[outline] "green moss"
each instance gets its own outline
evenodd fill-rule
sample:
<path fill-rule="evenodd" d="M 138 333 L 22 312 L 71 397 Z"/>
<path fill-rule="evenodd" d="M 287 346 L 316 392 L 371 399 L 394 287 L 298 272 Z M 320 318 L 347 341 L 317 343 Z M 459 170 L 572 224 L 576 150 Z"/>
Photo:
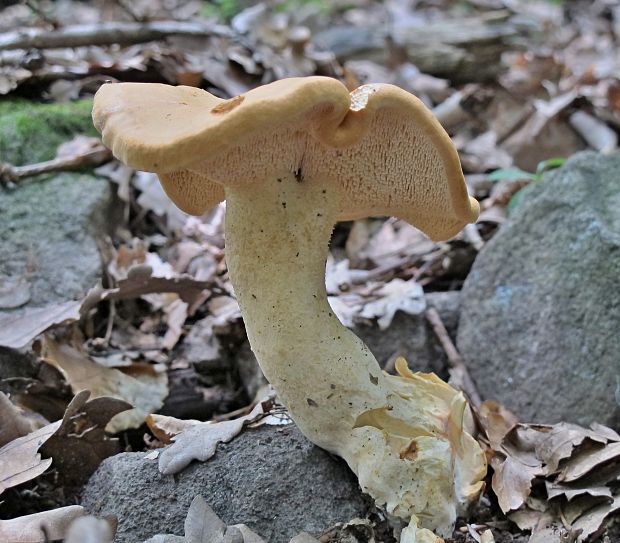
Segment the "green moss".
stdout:
<path fill-rule="evenodd" d="M 92 136 L 98 136 L 91 120 L 92 100 L 86 99 L 69 103 L 55 104 L 43 104 L 21 100 L 12 100 L 0 102 L 0 161 L 7 162 L 18 165 L 38 162 L 54 158 L 58 146 L 80 134 Z"/>

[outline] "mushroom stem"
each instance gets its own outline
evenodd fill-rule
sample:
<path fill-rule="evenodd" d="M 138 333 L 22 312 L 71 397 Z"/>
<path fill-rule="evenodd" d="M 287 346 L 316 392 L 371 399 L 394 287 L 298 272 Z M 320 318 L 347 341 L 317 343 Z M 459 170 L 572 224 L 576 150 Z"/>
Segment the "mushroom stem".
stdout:
<path fill-rule="evenodd" d="M 423 526 L 445 535 L 450 534 L 458 512 L 480 492 L 484 461 L 480 448 L 470 435 L 464 397 L 433 375 L 414 374 L 400 364 L 401 377 L 390 376 L 382 372 L 375 358 L 361 340 L 339 322 L 328 304 L 324 279 L 329 240 L 336 220 L 339 195 L 333 185 L 289 173 L 249 186 L 226 186 L 226 240 L 228 269 L 242 312 L 251 346 L 266 377 L 274 386 L 302 432 L 314 443 L 343 457 L 359 478 L 360 486 L 393 514 L 408 519 L 415 513 Z"/>
<path fill-rule="evenodd" d="M 328 304 L 325 285 L 325 262 L 333 226 L 337 222 L 336 207 L 338 199 L 332 186 L 313 180 L 301 180 L 290 173 L 249 187 L 226 187 L 226 241 L 228 270 L 240 304 L 251 346 L 267 379 L 275 388 L 303 433 L 315 443 L 338 454 L 338 443 L 334 443 L 334 436 L 351 430 L 361 412 L 378 406 L 372 393 L 384 379 L 377 361 L 359 338 L 341 324 Z"/>

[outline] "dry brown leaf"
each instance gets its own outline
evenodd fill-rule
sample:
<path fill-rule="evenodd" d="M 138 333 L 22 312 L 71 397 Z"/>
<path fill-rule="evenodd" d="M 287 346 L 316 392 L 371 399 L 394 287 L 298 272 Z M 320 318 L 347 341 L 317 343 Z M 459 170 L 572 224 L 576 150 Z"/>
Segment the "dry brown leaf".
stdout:
<path fill-rule="evenodd" d="M 273 399 L 269 397 L 256 405 L 249 414 L 233 420 L 213 423 L 201 423 L 193 426 L 173 438 L 173 444 L 164 449 L 159 457 L 159 471 L 164 474 L 172 474 L 177 473 L 186 467 L 192 460 L 205 461 L 214 456 L 218 443 L 228 442 L 241 432 L 246 425 L 264 416 L 273 407 Z"/>
<path fill-rule="evenodd" d="M 0 316 L 0 346 L 16 349 L 23 348 L 39 335 L 53 326 L 77 321 L 82 313 L 87 311 L 103 300 L 120 300 L 131 299 L 151 294 L 168 293 L 177 293 L 179 298 L 191 306 L 202 299 L 204 290 L 210 285 L 207 281 L 199 281 L 189 276 L 177 275 L 173 273 L 171 277 L 153 277 L 153 270 L 149 265 L 132 267 L 125 278 L 119 281 L 116 288 L 109 289 L 93 288 L 82 301 L 71 301 L 34 308 L 28 308 L 20 312 Z"/>
<path fill-rule="evenodd" d="M 38 452 L 41 447 L 60 427 L 61 420 L 47 425 L 25 436 L 13 440 L 0 449 L 0 494 L 7 489 L 32 479 L 43 473 L 53 463 L 51 458 L 43 460 Z"/>
<path fill-rule="evenodd" d="M 388 219 L 374 232 L 368 230 L 368 238 L 365 244 L 361 245 L 362 240 L 358 240 L 359 249 L 353 258 L 369 259 L 377 266 L 386 266 L 395 261 L 399 255 L 422 255 L 430 252 L 436 247 L 436 243 L 432 242 L 419 230 L 403 221 L 395 219 Z M 359 221 L 363 224 L 366 222 L 366 229 L 373 222 Z"/>
<path fill-rule="evenodd" d="M 529 466 L 520 462 L 515 458 L 508 456 L 503 461 L 500 457 L 496 456 L 491 459 L 490 463 L 493 468 L 494 472 L 492 479 L 492 487 L 497 497 L 500 507 L 504 513 L 518 509 L 523 505 L 530 494 L 533 480 L 537 476 L 542 474 L 542 466 Z"/>
<path fill-rule="evenodd" d="M 506 516 L 513 522 L 523 531 L 532 531 L 538 526 L 553 523 L 554 517 L 549 511 L 549 504 L 546 500 L 530 496 L 522 507 L 517 510 L 511 512 Z"/>
<path fill-rule="evenodd" d="M 229 296 L 215 296 L 208 301 L 207 307 L 211 315 L 214 319 L 214 326 L 224 326 L 241 318 L 241 312 L 237 300 Z"/>
<path fill-rule="evenodd" d="M 125 401 L 109 397 L 102 397 L 87 401 L 90 395 L 89 391 L 81 391 L 72 400 L 68 406 L 63 417 L 61 425 L 56 432 L 42 447 L 42 452 L 53 459 L 55 467 L 65 485 L 76 486 L 84 484 L 99 466 L 102 460 L 119 452 L 121 448 L 118 439 L 110 437 L 105 434 L 104 429 L 111 419 L 117 414 L 131 409 L 131 405 Z"/>
<path fill-rule="evenodd" d="M 555 472 L 560 463 L 560 461 L 570 456 L 573 452 L 574 448 L 580 445 L 587 439 L 603 444 L 607 443 L 607 437 L 601 433 L 581 427 L 575 424 L 567 423 L 559 423 L 553 426 L 551 430 L 537 448 L 537 454 L 542 461 L 547 464 L 547 469 L 549 473 Z"/>
<path fill-rule="evenodd" d="M 570 501 L 576 497 L 586 494 L 592 497 L 601 497 L 612 498 L 611 488 L 606 486 L 597 486 L 599 487 L 586 486 L 580 487 L 568 486 L 564 484 L 558 484 L 547 481 L 545 481 L 548 499 L 551 499 L 562 496 Z"/>
<path fill-rule="evenodd" d="M 567 482 L 574 481 L 584 476 L 593 470 L 598 466 L 610 461 L 620 459 L 620 441 L 603 446 L 593 446 L 586 449 L 579 450 L 574 457 L 569 460 L 558 476 L 558 481 Z"/>
<path fill-rule="evenodd" d="M 507 168 L 512 165 L 513 161 L 512 156 L 497 145 L 497 135 L 492 131 L 488 131 L 472 139 L 470 139 L 459 149 L 464 170 L 471 172 L 482 172 L 502 168 Z"/>
<path fill-rule="evenodd" d="M 614 430 L 608 427 L 598 423 L 592 423 L 590 426 L 591 429 L 599 435 L 606 438 L 609 441 L 616 441 L 620 442 L 620 435 Z"/>
<path fill-rule="evenodd" d="M 482 210 L 479 217 L 478 223 L 485 223 L 483 222 L 499 225 L 503 224 L 507 218 L 506 208 L 502 206 L 496 205 L 492 206 Z"/>
<path fill-rule="evenodd" d="M 205 543 L 209 541 L 216 541 L 221 538 L 222 540 L 226 530 L 226 525 L 208 505 L 202 496 L 196 496 L 190 505 L 184 526 L 185 530 L 185 540 L 189 543 Z"/>
<path fill-rule="evenodd" d="M 368 282 L 371 271 L 365 270 L 358 270 L 350 269 L 348 259 L 344 259 L 336 264 L 332 258 L 328 258 L 326 270 L 326 287 L 329 294 L 328 301 L 332 309 L 338 318 L 345 326 L 353 327 L 357 321 L 363 321 L 369 319 L 376 319 L 381 330 L 386 329 L 391 323 L 395 314 L 399 310 L 416 316 L 425 310 L 426 304 L 422 287 L 413 279 L 406 281 L 397 277 L 387 282 Z"/>
<path fill-rule="evenodd" d="M 489 461 L 494 470 L 492 487 L 497 496 L 500 507 L 523 530 L 532 530 L 530 541 L 541 543 L 583 541 L 601 532 L 607 517 L 620 509 L 617 484 L 620 480 L 620 436 L 612 429 L 594 423 L 590 430 L 568 422 L 552 425 L 518 424 L 506 432 L 513 420 L 506 421 L 500 416 L 493 420 L 501 406 L 490 404 L 478 414 L 495 454 Z M 540 499 L 542 486 L 538 483 L 536 496 L 531 495 L 534 481 L 546 485 L 547 500 Z"/>
<path fill-rule="evenodd" d="M 291 539 L 289 543 L 319 543 L 319 540 L 318 540 L 309 534 L 305 532 L 302 532 L 296 536 Z"/>
<path fill-rule="evenodd" d="M 565 524 L 571 525 L 579 518 L 589 511 L 595 506 L 604 503 L 609 503 L 614 500 L 603 497 L 601 498 L 595 498 L 585 495 L 581 495 L 568 502 L 562 503 L 560 507 L 562 520 Z"/>
<path fill-rule="evenodd" d="M 244 524 L 228 526 L 222 521 L 201 496 L 197 496 L 192 501 L 184 525 L 185 536 L 157 535 L 149 539 L 143 543 L 233 543 L 266 543 L 260 537 Z"/>
<path fill-rule="evenodd" d="M 510 430 L 519 422 L 516 416 L 504 406 L 498 402 L 493 400 L 485 400 L 478 409 L 478 417 L 482 426 L 484 429 L 492 449 L 496 451 L 500 451 L 502 442 Z"/>
<path fill-rule="evenodd" d="M 84 508 L 77 505 L 70 506 L 25 516 L 9 520 L 0 520 L 0 541 L 11 543 L 35 543 L 59 540 L 64 538 L 70 524 L 77 518 L 85 514 Z"/>
<path fill-rule="evenodd" d="M 10 313 L 6 315 L 0 316 L 0 346 L 19 349 L 24 347 L 40 334 L 54 325 L 75 321 L 80 318 L 80 310 L 82 303 L 78 301 L 72 301 L 34 308 L 29 308 L 19 313 Z"/>
<path fill-rule="evenodd" d="M 168 394 L 167 377 L 165 372 L 161 372 L 149 365 L 133 366 L 121 370 L 104 367 L 91 360 L 83 350 L 72 345 L 60 343 L 45 335 L 41 342 L 41 356 L 44 361 L 56 367 L 68 381 L 75 394 L 83 390 L 89 390 L 94 398 L 108 396 L 126 401 L 133 405 L 134 409 L 115 415 L 106 427 L 106 431 L 114 433 L 130 428 L 136 428 L 144 422 L 147 415 L 158 410 Z M 128 373 L 133 370 L 133 375 Z"/>
<path fill-rule="evenodd" d="M 13 440 L 26 435 L 31 432 L 35 431 L 43 426 L 40 422 L 32 418 L 26 417 L 18 407 L 14 405 L 4 393 L 0 392 L 0 421 L 2 421 L 0 428 L 0 448 Z"/>
<path fill-rule="evenodd" d="M 168 416 L 155 414 L 152 414 L 147 417 L 146 422 L 149 428 L 156 438 L 166 445 L 172 442 L 172 439 L 177 435 L 185 431 L 198 424 L 202 424 L 202 422 L 197 420 L 183 420 Z"/>
<path fill-rule="evenodd" d="M 575 543 L 578 539 L 578 534 L 572 529 L 569 531 L 564 528 L 560 522 L 555 522 L 548 526 L 546 525 L 542 525 L 538 526 L 533 530 L 528 543 Z"/>
<path fill-rule="evenodd" d="M 202 296 L 202 291 L 208 287 L 209 283 L 205 281 L 198 281 L 189 276 L 178 276 L 171 271 L 170 277 L 155 276 L 153 269 L 150 265 L 137 265 L 128 270 L 126 278 L 119 280 L 117 287 L 112 289 L 95 291 L 89 295 L 92 297 L 91 305 L 105 299 L 116 300 L 131 299 L 156 293 L 177 293 L 180 299 L 191 305 Z"/>
<path fill-rule="evenodd" d="M 576 92 L 572 91 L 555 97 L 547 102 L 540 100 L 534 100 L 535 111 L 526 121 L 500 145 L 505 150 L 513 157 L 515 165 L 527 171 L 535 171 L 538 163 L 551 157 L 569 156 L 585 146 L 580 138 L 561 117 L 560 113 L 572 103 L 577 96 Z"/>
<path fill-rule="evenodd" d="M 118 186 L 117 193 L 119 199 L 126 203 L 130 202 L 131 198 L 130 182 L 134 172 L 134 169 L 116 160 L 113 160 L 95 169 L 94 171 L 98 176 L 106 178 L 113 182 Z"/>
<path fill-rule="evenodd" d="M 600 534 L 607 518 L 612 514 L 620 511 L 620 496 L 618 496 L 610 503 L 606 503 L 595 506 L 573 522 L 572 527 L 575 531 L 582 530 L 578 541 L 584 541 L 588 538 Z"/>

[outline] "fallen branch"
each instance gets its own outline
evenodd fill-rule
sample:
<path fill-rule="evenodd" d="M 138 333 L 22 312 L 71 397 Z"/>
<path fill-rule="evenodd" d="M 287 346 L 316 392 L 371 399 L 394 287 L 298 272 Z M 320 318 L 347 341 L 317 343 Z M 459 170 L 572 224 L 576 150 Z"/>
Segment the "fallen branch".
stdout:
<path fill-rule="evenodd" d="M 231 37 L 231 30 L 224 26 L 200 22 L 170 21 L 156 21 L 147 23 L 135 22 L 113 22 L 67 26 L 57 30 L 52 30 L 33 28 L 23 29 L 12 32 L 7 32 L 0 36 L 0 50 L 19 49 L 46 49 L 97 45 L 101 46 L 115 44 L 123 45 L 141 43 L 163 39 L 169 36 L 178 35 L 200 37 L 216 36 L 225 37 Z"/>
<path fill-rule="evenodd" d="M 436 309 L 431 307 L 426 310 L 425 315 L 432 327 L 446 354 L 448 361 L 451 384 L 463 391 L 468 397 L 470 404 L 475 407 L 479 407 L 482 402 L 481 398 L 473 381 L 468 371 L 464 361 L 454 345 Z"/>
<path fill-rule="evenodd" d="M 4 163 L 0 162 L 0 185 L 6 185 L 15 184 L 23 179 L 45 173 L 61 171 L 70 171 L 93 168 L 111 160 L 112 156 L 111 151 L 101 145 L 83 154 L 73 156 L 56 158 L 48 161 L 22 166 L 15 166 L 8 163 Z"/>

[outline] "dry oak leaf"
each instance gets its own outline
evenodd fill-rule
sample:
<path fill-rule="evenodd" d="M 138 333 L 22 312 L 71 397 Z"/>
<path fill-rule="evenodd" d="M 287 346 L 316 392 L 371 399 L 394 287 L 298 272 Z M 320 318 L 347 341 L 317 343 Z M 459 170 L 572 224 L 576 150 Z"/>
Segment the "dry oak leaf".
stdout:
<path fill-rule="evenodd" d="M 57 421 L 24 436 L 13 440 L 0 448 L 0 494 L 7 489 L 32 479 L 43 473 L 52 464 L 52 458 L 42 459 L 37 450 L 60 428 L 61 421 Z"/>
<path fill-rule="evenodd" d="M 359 315 L 363 318 L 378 318 L 377 322 L 381 330 L 387 329 L 391 323 L 397 311 L 402 311 L 411 315 L 418 315 L 424 312 L 426 308 L 426 303 L 422 287 L 412 279 L 407 281 L 399 278 L 395 278 L 381 286 L 373 295 L 379 296 L 374 300 L 366 302 Z"/>
<path fill-rule="evenodd" d="M 586 475 L 600 465 L 611 461 L 620 459 L 620 441 L 603 446 L 591 447 L 577 452 L 570 460 L 562 470 L 558 477 L 558 481 L 565 482 L 572 482 Z"/>
<path fill-rule="evenodd" d="M 518 424 L 508 431 L 502 442 L 501 446 L 490 460 L 490 464 L 493 468 L 492 487 L 497 496 L 500 507 L 504 513 L 515 510 L 522 506 L 530 495 L 533 479 L 546 473 L 543 463 L 536 454 L 536 448 L 545 437 L 550 427 L 541 425 L 532 425 Z"/>
<path fill-rule="evenodd" d="M 23 348 L 30 343 L 33 339 L 53 325 L 75 321 L 80 318 L 80 308 L 83 302 L 77 301 L 72 301 L 34 308 L 29 308 L 17 314 L 12 312 L 0 318 L 0 346 L 15 349 Z"/>
<path fill-rule="evenodd" d="M 105 396 L 121 399 L 133 405 L 133 409 L 118 414 L 112 418 L 105 428 L 107 432 L 114 433 L 130 428 L 138 428 L 145 420 L 147 415 L 158 410 L 168 394 L 167 377 L 165 372 L 158 372 L 149 364 L 136 364 L 122 370 L 106 367 L 96 363 L 82 349 L 72 345 L 59 343 L 46 334 L 41 341 L 41 356 L 44 361 L 58 369 L 69 383 L 74 393 L 84 390 L 89 390 L 94 398 Z"/>
<path fill-rule="evenodd" d="M 604 503 L 597 505 L 573 522 L 571 528 L 576 531 L 581 530 L 578 541 L 584 541 L 593 536 L 600 534 L 603 528 L 605 522 L 609 516 L 620 511 L 620 496 L 617 496 L 612 502 Z"/>
<path fill-rule="evenodd" d="M 569 502 L 579 496 L 586 494 L 592 497 L 603 497 L 612 499 L 612 495 L 611 488 L 607 486 L 593 486 L 585 484 L 585 485 L 570 486 L 563 484 L 559 484 L 548 481 L 545 481 L 548 500 L 562 496 L 564 496 Z"/>
<path fill-rule="evenodd" d="M 603 444 L 606 444 L 610 436 L 602 431 L 591 430 L 574 424 L 562 422 L 554 425 L 546 437 L 537 447 L 537 454 L 547 465 L 547 472 L 552 473 L 556 471 L 559 465 L 561 460 L 570 457 L 574 449 L 582 444 L 587 439 Z"/>
<path fill-rule="evenodd" d="M 77 518 L 85 514 L 84 508 L 80 506 L 74 505 L 20 517 L 8 520 L 0 520 L 0 540 L 4 543 L 35 543 L 53 541 L 63 539 L 70 524 Z"/>
<path fill-rule="evenodd" d="M 501 445 L 505 437 L 512 428 L 514 428 L 519 421 L 515 415 L 498 402 L 493 400 L 486 400 L 478 407 L 477 412 L 478 418 L 485 432 L 491 447 L 494 451 L 501 451 Z"/>
<path fill-rule="evenodd" d="M 184 537 L 172 535 L 156 535 L 143 543 L 265 543 L 264 540 L 244 525 L 238 525 L 228 526 L 222 521 L 201 496 L 196 496 L 190 505 L 184 525 Z"/>
<path fill-rule="evenodd" d="M 269 412 L 273 405 L 273 398 L 269 397 L 256 405 L 249 414 L 233 420 L 218 422 L 209 422 L 196 424 L 173 438 L 173 443 L 162 451 L 159 457 L 159 471 L 164 474 L 175 474 L 182 470 L 193 460 L 206 461 L 214 455 L 218 444 L 231 441 L 246 425 L 255 421 Z"/>
<path fill-rule="evenodd" d="M 543 473 L 542 466 L 529 466 L 510 456 L 502 460 L 499 456 L 495 456 L 490 460 L 490 464 L 493 468 L 492 487 L 497 497 L 500 507 L 504 513 L 518 509 L 524 504 L 531 491 L 532 482 L 535 477 Z"/>
<path fill-rule="evenodd" d="M 171 443 L 174 437 L 179 434 L 199 424 L 203 424 L 201 421 L 192 419 L 186 420 L 164 415 L 152 414 L 147 417 L 146 422 L 153 435 L 160 441 L 166 445 Z"/>
<path fill-rule="evenodd" d="M 121 448 L 118 439 L 106 435 L 104 429 L 111 419 L 119 413 L 132 409 L 132 405 L 122 400 L 110 397 L 101 397 L 88 401 L 90 391 L 81 391 L 75 396 L 67 407 L 60 426 L 56 432 L 42 447 L 42 453 L 54 459 L 54 466 L 60 476 L 63 485 L 75 486 L 84 484 L 99 466 L 102 460 L 119 452 Z"/>

